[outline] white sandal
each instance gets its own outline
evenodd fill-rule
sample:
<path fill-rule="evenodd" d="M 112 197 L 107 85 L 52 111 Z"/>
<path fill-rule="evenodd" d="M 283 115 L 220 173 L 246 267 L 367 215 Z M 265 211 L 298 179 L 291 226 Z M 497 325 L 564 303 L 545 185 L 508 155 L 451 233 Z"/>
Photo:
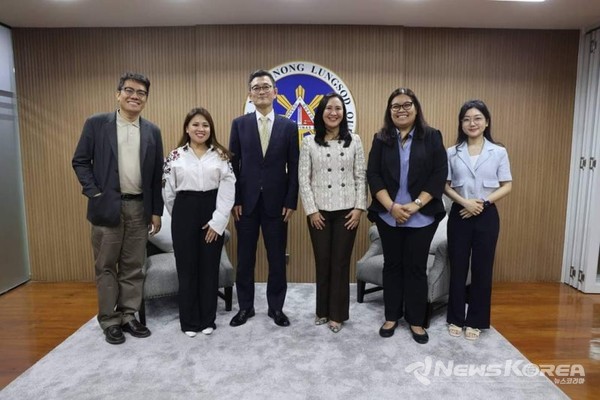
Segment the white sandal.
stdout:
<path fill-rule="evenodd" d="M 473 341 L 478 339 L 480 335 L 481 331 L 480 329 L 476 328 L 466 327 L 465 333 L 465 337 L 467 340 L 471 340 Z"/>
<path fill-rule="evenodd" d="M 449 324 L 448 327 L 448 331 L 451 336 L 455 337 L 459 337 L 461 336 L 463 331 L 462 327 L 452 324 Z"/>

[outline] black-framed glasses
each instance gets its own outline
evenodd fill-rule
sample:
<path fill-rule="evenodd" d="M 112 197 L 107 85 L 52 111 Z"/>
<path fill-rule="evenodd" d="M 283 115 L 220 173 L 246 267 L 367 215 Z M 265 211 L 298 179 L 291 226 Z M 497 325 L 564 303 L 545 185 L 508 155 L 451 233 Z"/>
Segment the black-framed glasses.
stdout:
<path fill-rule="evenodd" d="M 391 103 L 390 109 L 394 112 L 398 112 L 402 110 L 406 110 L 407 111 L 411 109 L 413 105 L 413 102 L 408 101 L 401 104 L 396 103 L 392 104 Z"/>
<path fill-rule="evenodd" d="M 264 85 L 256 85 L 251 87 L 251 91 L 254 93 L 258 93 L 263 92 L 267 93 L 274 87 L 271 85 L 266 84 Z"/>
<path fill-rule="evenodd" d="M 140 98 L 145 98 L 148 94 L 148 92 L 143 90 L 136 90 L 130 87 L 125 87 L 121 89 L 128 97 L 132 96 L 135 94 Z"/>

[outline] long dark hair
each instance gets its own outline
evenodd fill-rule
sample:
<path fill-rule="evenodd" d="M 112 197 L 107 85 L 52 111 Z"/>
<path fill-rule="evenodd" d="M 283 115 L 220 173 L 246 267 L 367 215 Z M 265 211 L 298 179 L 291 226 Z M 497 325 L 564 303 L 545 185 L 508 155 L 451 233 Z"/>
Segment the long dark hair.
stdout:
<path fill-rule="evenodd" d="M 325 140 L 326 129 L 323 117 L 325 109 L 330 99 L 337 98 L 341 101 L 343 110 L 343 117 L 339 127 L 339 136 L 340 140 L 344 140 L 344 147 L 348 147 L 350 144 L 352 139 L 350 130 L 349 131 L 345 105 L 342 96 L 336 93 L 332 92 L 323 96 L 316 109 L 314 118 L 315 138 L 316 143 L 327 148 L 328 144 Z"/>
<path fill-rule="evenodd" d="M 209 137 L 206 142 L 209 147 L 211 145 L 215 148 L 219 150 L 223 157 L 227 159 L 231 159 L 231 153 L 223 146 L 219 143 L 216 137 L 216 133 L 214 127 L 214 123 L 212 117 L 208 111 L 208 110 L 202 107 L 198 107 L 192 109 L 186 116 L 183 125 L 183 133 L 181 138 L 177 146 L 180 147 L 190 142 L 189 136 L 187 132 L 187 127 L 190 122 L 195 116 L 200 115 L 204 117 L 209 124 L 210 129 L 210 133 Z"/>
<path fill-rule="evenodd" d="M 465 116 L 467 111 L 474 108 L 480 111 L 486 119 L 487 125 L 485 129 L 483 134 L 486 139 L 492 143 L 502 145 L 492 140 L 491 129 L 492 122 L 491 119 L 491 114 L 488 108 L 484 102 L 480 100 L 470 100 L 465 102 L 461 108 L 458 117 L 458 132 L 457 136 L 456 145 L 459 145 L 464 142 L 468 140 L 468 136 L 464 132 L 462 128 L 462 120 Z"/>
<path fill-rule="evenodd" d="M 400 95 L 405 95 L 411 98 L 417 114 L 415 121 L 415 135 L 422 135 L 425 129 L 428 125 L 424 117 L 421 105 L 415 94 L 411 89 L 405 88 L 398 88 L 392 92 L 388 99 L 385 112 L 383 125 L 377 135 L 378 138 L 389 144 L 393 143 L 397 136 L 397 129 L 393 122 L 390 111 L 392 102 L 394 98 Z"/>

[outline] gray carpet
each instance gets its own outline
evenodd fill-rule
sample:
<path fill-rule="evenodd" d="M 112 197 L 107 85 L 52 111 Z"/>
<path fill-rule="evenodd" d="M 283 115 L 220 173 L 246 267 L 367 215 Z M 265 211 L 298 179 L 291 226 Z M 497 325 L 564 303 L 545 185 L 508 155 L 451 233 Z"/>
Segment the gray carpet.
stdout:
<path fill-rule="evenodd" d="M 356 303 L 354 285 L 352 289 L 350 320 L 338 334 L 331 333 L 326 326 L 314 326 L 314 284 L 290 284 L 285 309 L 293 325 L 286 328 L 277 327 L 266 315 L 265 286 L 261 283 L 257 288 L 256 305 L 257 315 L 244 326 L 232 328 L 228 324 L 235 311 L 226 312 L 220 299 L 216 331 L 210 336 L 187 337 L 179 329 L 176 302 L 172 299 L 155 300 L 148 304 L 148 325 L 154 334 L 148 339 L 137 339 L 127 335 L 126 344 L 115 346 L 107 344 L 95 320 L 91 320 L 40 361 L 0 392 L 0 399 L 106 399 L 118 397 L 128 399 L 437 399 L 563 399 L 568 398 L 544 376 L 529 376 L 525 357 L 493 329 L 484 332 L 477 343 L 447 335 L 444 311 L 438 312 L 432 320 L 429 345 L 419 345 L 411 339 L 407 326 L 402 322 L 392 339 L 379 338 L 378 330 L 383 320 L 382 292 L 367 295 L 363 304 Z M 484 365 L 479 374 L 463 372 Z"/>

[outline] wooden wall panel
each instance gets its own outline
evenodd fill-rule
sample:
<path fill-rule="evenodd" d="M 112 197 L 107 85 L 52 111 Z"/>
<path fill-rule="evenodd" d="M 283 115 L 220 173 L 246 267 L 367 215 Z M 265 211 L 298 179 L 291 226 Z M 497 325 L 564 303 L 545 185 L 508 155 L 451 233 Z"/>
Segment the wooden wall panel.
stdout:
<path fill-rule="evenodd" d="M 490 103 L 497 137 L 509 147 L 515 180 L 514 193 L 501 204 L 502 226 L 496 279 L 509 280 L 558 280 L 560 272 L 578 41 L 577 32 L 462 30 L 353 26 L 202 26 L 181 28 L 84 29 L 14 29 L 14 37 L 32 278 L 40 281 L 93 280 L 89 225 L 85 219 L 85 200 L 69 163 L 85 118 L 96 112 L 110 111 L 115 105 L 114 93 L 119 75 L 126 70 L 139 70 L 151 78 L 151 92 L 144 115 L 162 128 L 165 153 L 174 147 L 180 137 L 185 114 L 194 106 L 203 105 L 213 114 L 218 139 L 227 146 L 231 120 L 242 113 L 247 91 L 246 81 L 250 70 L 268 68 L 290 61 L 301 60 L 318 63 L 334 71 L 350 87 L 357 106 L 357 128 L 368 154 L 374 132 L 380 127 L 387 97 L 396 86 L 412 86 L 422 101 L 429 123 L 443 130 L 447 146 L 454 142 L 456 111 L 467 97 L 481 97 Z M 301 203 L 290 224 L 288 281 L 314 282 L 314 261 Z M 352 260 L 358 259 L 368 247 L 367 229 L 369 224 L 365 217 L 360 227 Z M 265 281 L 267 272 L 264 250 L 259 246 L 256 280 Z M 235 264 L 235 235 L 228 248 Z"/>
<path fill-rule="evenodd" d="M 194 57 L 190 51 L 194 36 L 193 28 L 156 29 L 28 29 L 16 30 L 14 35 L 17 84 L 28 232 L 32 279 L 48 281 L 94 280 L 92 251 L 90 241 L 90 226 L 85 218 L 86 200 L 71 167 L 71 160 L 85 119 L 93 113 L 112 111 L 116 105 L 116 92 L 119 76 L 126 70 L 143 71 L 151 78 L 150 93 L 144 115 L 158 124 L 166 132 L 176 131 L 182 119 L 178 116 L 194 99 Z"/>
<path fill-rule="evenodd" d="M 447 147 L 456 142 L 459 110 L 465 100 L 476 98 L 484 99 L 492 114 L 492 136 L 505 145 L 509 154 L 514 182 L 512 194 L 498 203 L 501 220 L 501 233 L 497 249 L 495 275 L 496 280 L 519 281 L 560 281 L 566 211 L 577 63 L 577 48 L 578 32 L 547 31 L 432 29 L 406 29 L 406 53 L 413 56 L 407 58 L 406 83 L 413 88 L 422 101 L 425 114 L 430 124 L 442 130 Z"/>

